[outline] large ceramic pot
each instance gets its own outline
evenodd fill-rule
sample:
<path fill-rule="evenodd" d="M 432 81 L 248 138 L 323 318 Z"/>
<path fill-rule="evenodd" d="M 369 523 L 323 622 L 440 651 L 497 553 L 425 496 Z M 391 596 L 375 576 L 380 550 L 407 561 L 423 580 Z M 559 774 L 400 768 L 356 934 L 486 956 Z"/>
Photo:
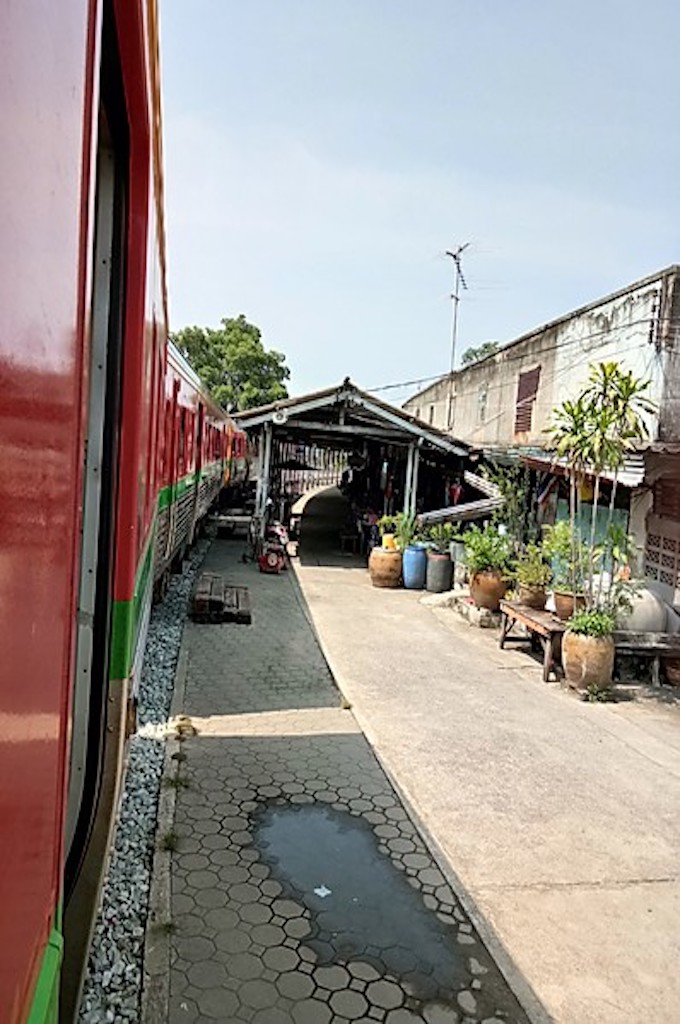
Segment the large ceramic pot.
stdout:
<path fill-rule="evenodd" d="M 520 602 L 526 606 L 537 610 L 541 610 L 545 607 L 546 601 L 546 591 L 544 587 L 534 587 L 518 584 L 518 597 Z"/>
<path fill-rule="evenodd" d="M 499 609 L 501 600 L 507 591 L 508 585 L 499 570 L 486 570 L 474 574 L 470 581 L 470 595 L 478 607 L 494 611 Z"/>
<path fill-rule="evenodd" d="M 451 589 L 453 570 L 453 565 L 449 553 L 442 553 L 434 551 L 429 551 L 427 557 L 426 588 L 428 592 L 435 593 L 441 593 Z"/>
<path fill-rule="evenodd" d="M 402 568 L 402 557 L 400 552 L 396 550 L 389 550 L 376 546 L 372 551 L 369 560 L 369 572 L 371 580 L 373 586 L 383 588 L 397 588 L 400 583 Z"/>
<path fill-rule="evenodd" d="M 575 611 L 585 608 L 585 596 L 581 594 L 574 595 L 572 592 L 555 590 L 553 593 L 556 614 L 559 619 L 566 622 L 573 615 Z"/>
<path fill-rule="evenodd" d="M 666 632 L 667 606 L 663 599 L 647 587 L 643 587 L 633 594 L 630 600 L 630 607 L 619 613 L 617 625 L 619 629 L 635 632 Z"/>
<path fill-rule="evenodd" d="M 614 639 L 610 636 L 594 637 L 573 633 L 567 629 L 562 638 L 562 661 L 566 680 L 570 686 L 580 690 L 585 690 L 592 686 L 598 689 L 606 689 L 611 685 L 615 653 Z"/>

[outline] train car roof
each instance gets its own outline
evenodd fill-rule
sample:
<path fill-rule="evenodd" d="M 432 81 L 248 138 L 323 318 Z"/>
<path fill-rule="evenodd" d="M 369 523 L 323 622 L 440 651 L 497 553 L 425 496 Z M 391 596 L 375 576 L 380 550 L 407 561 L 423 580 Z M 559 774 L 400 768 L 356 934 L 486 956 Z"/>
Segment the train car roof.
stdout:
<path fill-rule="evenodd" d="M 212 411 L 233 424 L 233 420 L 212 396 L 204 383 L 186 358 L 172 341 L 168 339 L 167 348 L 169 361 L 181 376 L 194 387 L 204 400 L 212 407 Z"/>

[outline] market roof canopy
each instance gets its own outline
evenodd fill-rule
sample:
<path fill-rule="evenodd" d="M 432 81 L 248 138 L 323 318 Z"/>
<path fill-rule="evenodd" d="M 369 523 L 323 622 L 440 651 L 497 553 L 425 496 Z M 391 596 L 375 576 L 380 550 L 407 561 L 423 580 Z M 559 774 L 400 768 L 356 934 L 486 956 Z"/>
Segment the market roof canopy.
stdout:
<path fill-rule="evenodd" d="M 458 456 L 465 456 L 471 451 L 469 446 L 410 414 L 361 390 L 347 378 L 340 386 L 277 402 L 237 414 L 235 418 L 242 429 L 249 430 L 270 424 L 279 437 L 287 437 L 293 440 L 304 440 L 307 444 L 345 446 L 362 439 L 402 445 L 416 444 L 422 447 Z"/>

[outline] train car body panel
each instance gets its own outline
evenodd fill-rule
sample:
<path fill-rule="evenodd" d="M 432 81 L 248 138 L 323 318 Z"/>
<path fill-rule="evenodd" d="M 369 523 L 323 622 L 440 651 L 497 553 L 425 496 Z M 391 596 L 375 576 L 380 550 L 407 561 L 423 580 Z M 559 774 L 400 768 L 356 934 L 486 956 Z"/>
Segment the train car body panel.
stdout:
<path fill-rule="evenodd" d="M 64 10 L 45 0 L 28 0 L 21 4 L 4 4 L 0 56 L 0 85 L 2 125 L 0 215 L 4 256 L 0 285 L 0 615 L 3 626 L 3 656 L 0 665 L 0 800 L 3 840 L 0 846 L 0 1005 L 5 1021 L 26 1020 L 36 988 L 47 1013 L 52 1005 L 60 957 L 59 918 L 62 813 L 68 724 L 68 693 L 62 682 L 73 670 L 73 625 L 76 582 L 71 568 L 78 545 L 84 373 L 88 326 L 86 297 L 91 277 L 91 204 L 89 184 L 94 81 L 90 72 L 96 60 L 96 6 L 75 0 Z"/>

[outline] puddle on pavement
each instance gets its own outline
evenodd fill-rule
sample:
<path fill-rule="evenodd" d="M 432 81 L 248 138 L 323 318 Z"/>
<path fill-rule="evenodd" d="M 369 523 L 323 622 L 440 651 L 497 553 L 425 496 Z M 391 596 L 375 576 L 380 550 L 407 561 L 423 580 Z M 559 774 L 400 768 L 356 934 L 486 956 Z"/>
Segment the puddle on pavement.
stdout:
<path fill-rule="evenodd" d="M 317 954 L 319 965 L 357 961 L 371 964 L 381 975 L 393 977 L 408 993 L 412 1010 L 431 1001 L 455 1006 L 458 991 L 470 987 L 473 977 L 468 966 L 471 955 L 486 965 L 481 990 L 475 992 L 478 1013 L 486 1007 L 485 1017 L 505 1008 L 513 1020 L 525 1019 L 482 945 L 459 945 L 455 925 L 447 925 L 425 907 L 421 894 L 379 849 L 371 827 L 360 818 L 322 806 L 268 806 L 255 820 L 255 842 L 263 860 L 290 897 L 310 910 L 312 933 L 303 942 Z M 316 894 L 313 890 L 330 891 L 326 896 Z"/>

